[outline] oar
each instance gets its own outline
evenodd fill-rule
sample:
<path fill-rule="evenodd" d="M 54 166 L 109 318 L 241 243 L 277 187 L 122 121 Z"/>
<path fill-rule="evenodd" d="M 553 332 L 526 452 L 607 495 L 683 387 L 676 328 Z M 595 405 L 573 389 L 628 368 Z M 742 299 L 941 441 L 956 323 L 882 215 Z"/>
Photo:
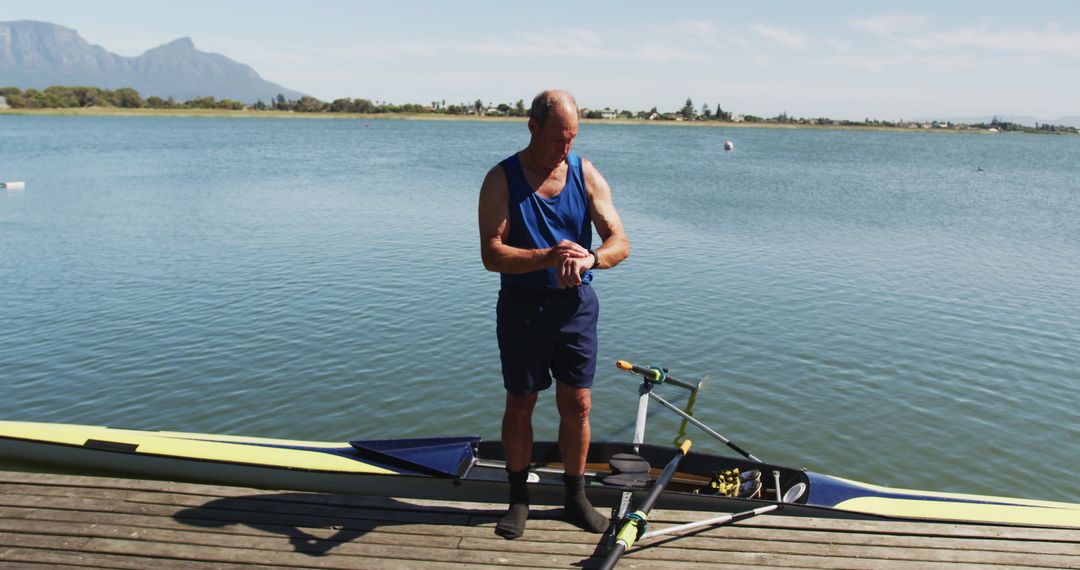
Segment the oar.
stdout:
<path fill-rule="evenodd" d="M 648 396 L 689 422 L 712 436 L 750 460 L 758 462 L 762 461 L 725 437 L 656 394 L 649 390 Z M 658 367 L 646 367 L 635 365 L 623 359 L 616 362 L 617 367 L 643 377 L 648 384 L 672 383 L 694 391 L 694 386 L 668 376 L 665 369 Z"/>
<path fill-rule="evenodd" d="M 603 570 L 611 570 L 628 548 L 632 547 L 638 538 L 639 528 L 643 531 L 647 521 L 648 514 L 675 473 L 680 461 L 688 452 L 691 446 L 691 440 L 685 440 L 680 447 L 678 452 L 668 464 L 657 480 L 652 489 L 637 511 L 629 514 L 625 523 L 616 538 L 616 543 L 600 567 Z"/>
<path fill-rule="evenodd" d="M 684 524 L 655 531 L 646 532 L 638 540 L 643 540 L 659 536 L 706 527 L 714 527 L 736 522 L 778 509 L 779 505 L 773 504 L 742 512 L 726 514 L 713 518 Z"/>

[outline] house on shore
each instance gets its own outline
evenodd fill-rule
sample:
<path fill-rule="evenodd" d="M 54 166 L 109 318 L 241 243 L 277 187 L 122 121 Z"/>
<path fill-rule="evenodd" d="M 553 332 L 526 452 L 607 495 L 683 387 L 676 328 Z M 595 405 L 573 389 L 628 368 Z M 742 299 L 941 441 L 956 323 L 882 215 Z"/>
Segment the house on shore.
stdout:
<path fill-rule="evenodd" d="M 579 117 L 587 119 L 601 119 L 610 120 L 618 118 L 618 111 L 606 107 L 602 110 L 596 109 L 583 108 L 579 109 Z"/>
<path fill-rule="evenodd" d="M 0 109 L 4 109 L 9 108 L 9 106 L 4 96 L 0 96 Z"/>

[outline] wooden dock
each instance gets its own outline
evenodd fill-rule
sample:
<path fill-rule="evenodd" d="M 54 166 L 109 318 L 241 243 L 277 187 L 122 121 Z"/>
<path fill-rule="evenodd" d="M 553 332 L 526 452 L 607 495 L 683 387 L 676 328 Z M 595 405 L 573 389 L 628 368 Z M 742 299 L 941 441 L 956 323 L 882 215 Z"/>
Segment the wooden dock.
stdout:
<path fill-rule="evenodd" d="M 273 491 L 152 481 L 8 472 L 0 472 L 0 568 L 45 568 L 210 569 L 295 568 L 366 569 L 395 568 L 591 568 L 601 561 L 597 548 L 598 538 L 558 519 L 559 509 L 536 509 L 524 537 L 509 542 L 492 533 L 503 505 L 389 499 Z M 659 539 L 626 555 L 618 568 L 718 568 L 756 566 L 791 568 L 1080 568 L 1080 531 L 996 526 L 850 521 L 772 516 L 761 517 L 676 539 Z M 706 518 L 704 513 L 656 510 L 651 517 L 656 528 Z"/>

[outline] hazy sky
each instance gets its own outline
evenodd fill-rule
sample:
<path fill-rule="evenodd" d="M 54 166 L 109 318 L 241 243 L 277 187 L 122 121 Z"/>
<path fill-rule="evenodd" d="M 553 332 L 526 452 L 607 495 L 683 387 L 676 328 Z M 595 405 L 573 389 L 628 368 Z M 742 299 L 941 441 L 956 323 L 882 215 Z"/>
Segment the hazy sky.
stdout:
<path fill-rule="evenodd" d="M 935 116 L 1024 115 L 1047 119 L 1080 114 L 1080 3 L 1069 0 L 868 2 L 864 1 L 658 2 L 375 2 L 315 0 L 26 1 L 0 0 L 0 20 L 39 19 L 77 29 L 89 42 L 130 57 L 179 37 L 191 37 L 199 50 L 220 53 L 255 68 L 266 79 L 325 100 L 348 96 L 395 102 L 515 102 L 553 85 L 571 90 L 583 107 L 677 110 L 687 98 L 740 113 L 772 116 L 784 111 L 794 116 L 896 119 Z"/>

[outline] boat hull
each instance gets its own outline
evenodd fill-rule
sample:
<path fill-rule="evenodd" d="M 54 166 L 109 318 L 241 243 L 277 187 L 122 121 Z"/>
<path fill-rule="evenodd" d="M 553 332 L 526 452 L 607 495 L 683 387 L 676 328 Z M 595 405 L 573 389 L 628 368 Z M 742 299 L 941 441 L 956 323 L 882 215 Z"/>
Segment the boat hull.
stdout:
<path fill-rule="evenodd" d="M 349 442 L 315 442 L 191 433 L 124 430 L 92 426 L 0 421 L 0 462 L 20 462 L 34 469 L 297 491 L 475 502 L 503 502 L 508 492 L 500 442 L 479 442 L 461 476 L 436 476 L 411 463 L 363 456 Z M 776 489 L 768 489 L 760 499 L 746 499 L 693 493 L 697 488 L 706 487 L 712 472 L 726 469 L 761 470 L 763 482 L 771 480 L 774 469 L 780 473 L 782 492 L 801 482 L 809 490 L 793 503 L 785 503 L 777 514 L 836 518 L 917 520 L 1080 528 L 1080 504 L 930 492 L 881 487 L 815 473 L 736 458 L 691 452 L 681 463 L 679 473 L 658 502 L 658 507 L 715 512 L 736 512 L 773 503 Z M 595 505 L 614 507 L 627 490 L 640 502 L 646 491 L 604 484 L 611 455 L 633 451 L 627 443 L 597 442 L 590 448 L 586 490 Z M 557 443 L 537 442 L 529 496 L 535 505 L 561 505 L 564 496 Z M 675 450 L 646 444 L 637 452 L 653 466 L 653 476 L 671 457 Z"/>

